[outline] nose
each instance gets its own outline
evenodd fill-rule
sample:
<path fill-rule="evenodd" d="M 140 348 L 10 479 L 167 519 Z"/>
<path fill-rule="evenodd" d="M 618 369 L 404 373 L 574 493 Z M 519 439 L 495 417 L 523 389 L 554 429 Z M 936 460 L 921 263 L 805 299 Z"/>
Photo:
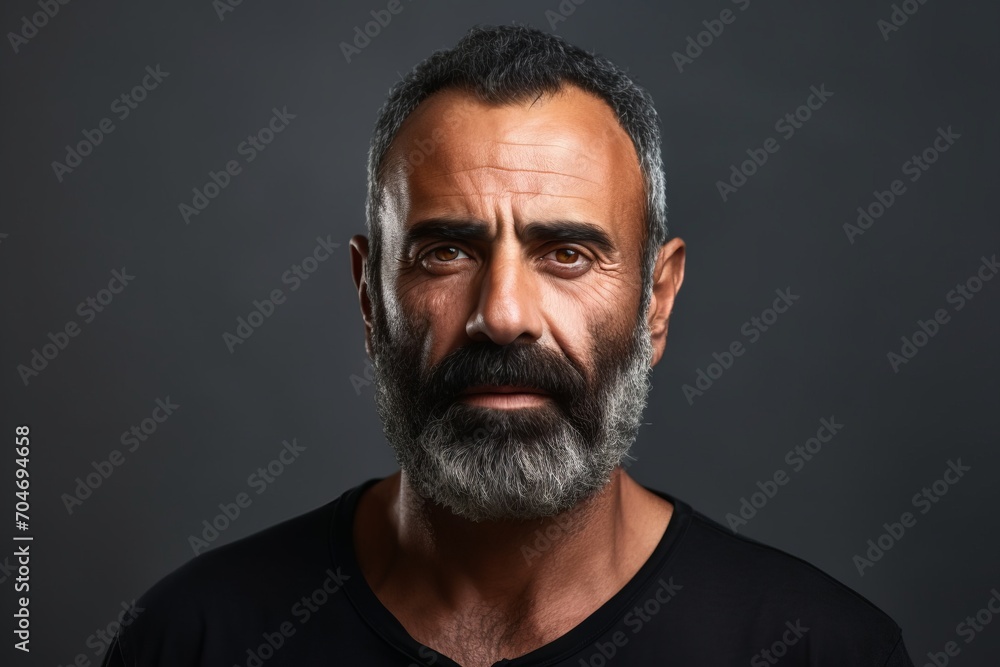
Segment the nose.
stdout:
<path fill-rule="evenodd" d="M 483 271 L 476 308 L 470 317 L 466 327 L 469 337 L 479 341 L 490 340 L 498 345 L 507 345 L 523 338 L 522 342 L 534 342 L 543 336 L 543 321 L 535 277 L 517 250 L 512 250 L 501 255 L 495 253 Z"/>

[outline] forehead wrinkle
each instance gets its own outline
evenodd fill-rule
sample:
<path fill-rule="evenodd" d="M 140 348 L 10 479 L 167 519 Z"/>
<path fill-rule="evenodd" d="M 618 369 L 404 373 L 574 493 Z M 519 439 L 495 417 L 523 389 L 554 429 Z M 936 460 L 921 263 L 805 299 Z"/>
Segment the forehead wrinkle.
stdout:
<path fill-rule="evenodd" d="M 560 109 L 560 117 L 537 117 L 533 110 L 525 115 L 517 113 L 517 105 L 492 106 L 469 100 L 465 94 L 441 94 L 421 103 L 399 131 L 390 148 L 405 163 L 405 151 L 418 137 L 430 138 L 436 147 L 402 179 L 407 181 L 408 207 L 402 223 L 413 219 L 417 208 L 424 212 L 462 210 L 468 215 L 484 206 L 491 210 L 501 204 L 497 199 L 529 201 L 533 198 L 554 197 L 599 206 L 598 219 L 641 217 L 644 189 L 638 152 L 611 109 L 600 100 L 583 99 L 575 107 Z M 459 110 L 458 124 L 450 121 L 444 113 L 454 106 Z M 578 98 L 587 91 L 567 90 Z M 542 169 L 517 168 L 522 164 Z M 551 202 L 545 206 L 566 206 Z M 551 189 L 558 192 L 537 192 Z"/>
<path fill-rule="evenodd" d="M 573 147 L 557 144 L 516 142 L 497 138 L 492 138 L 486 141 L 461 141 L 457 143 L 445 143 L 438 154 L 428 161 L 427 166 L 433 170 L 434 166 L 444 168 L 474 161 L 492 162 L 494 164 L 484 164 L 425 176 L 430 179 L 477 169 L 495 169 L 499 171 L 533 173 L 563 176 L 579 179 L 591 184 L 600 184 L 606 181 L 609 170 L 614 170 L 613 163 L 617 161 L 615 156 L 604 160 L 596 159 L 576 147 L 580 143 L 572 140 Z M 558 156 L 546 151 L 530 150 L 538 147 L 559 149 L 570 154 Z M 597 176 L 596 180 L 572 173 L 571 171 Z M 544 168 L 537 168 L 501 165 L 537 165 Z"/>
<path fill-rule="evenodd" d="M 557 171 L 531 169 L 516 167 L 503 167 L 492 165 L 483 165 L 426 176 L 426 180 L 431 180 L 450 176 L 476 170 L 489 169 L 507 172 L 517 172 L 546 174 L 578 179 L 590 183 L 601 185 L 600 181 L 595 181 L 571 174 Z"/>
<path fill-rule="evenodd" d="M 497 140 L 494 143 L 507 146 L 528 147 L 542 147 L 555 148 L 573 153 L 578 156 L 603 166 L 605 163 L 591 157 L 584 151 L 579 150 L 575 148 L 558 144 L 532 143 Z"/>
<path fill-rule="evenodd" d="M 449 194 L 446 193 L 433 195 L 434 198 L 442 198 L 451 197 L 468 198 L 471 196 L 500 196 L 524 194 L 545 196 L 576 199 L 581 199 L 589 202 L 593 201 L 587 197 L 543 192 L 517 191 L 511 191 L 489 192 L 476 191 L 475 193 L 469 193 L 465 194 L 461 193 Z"/>

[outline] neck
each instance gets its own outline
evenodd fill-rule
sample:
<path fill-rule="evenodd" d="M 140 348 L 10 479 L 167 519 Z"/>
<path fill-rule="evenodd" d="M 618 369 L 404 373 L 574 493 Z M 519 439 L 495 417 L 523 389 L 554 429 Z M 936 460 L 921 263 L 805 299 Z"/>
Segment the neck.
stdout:
<path fill-rule="evenodd" d="M 419 600 L 443 613 L 486 607 L 531 614 L 539 612 L 541 601 L 554 607 L 571 599 L 591 611 L 617 592 L 647 560 L 669 520 L 670 505 L 636 483 L 620 468 L 616 468 L 608 485 L 586 501 L 557 517 L 528 521 L 471 522 L 419 497 L 408 483 L 405 474 L 398 473 L 375 485 L 362 499 L 355 524 L 356 547 L 365 577 L 382 602 L 404 606 Z M 581 595 L 596 598 L 582 601 Z"/>

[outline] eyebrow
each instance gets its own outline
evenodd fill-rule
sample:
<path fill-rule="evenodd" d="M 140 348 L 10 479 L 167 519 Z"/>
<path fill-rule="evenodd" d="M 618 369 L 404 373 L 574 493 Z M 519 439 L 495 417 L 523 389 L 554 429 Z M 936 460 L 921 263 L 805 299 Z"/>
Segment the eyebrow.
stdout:
<path fill-rule="evenodd" d="M 571 241 L 595 244 L 605 253 L 610 255 L 616 253 L 616 247 L 610 236 L 599 225 L 580 221 L 557 220 L 553 221 L 539 221 L 526 224 L 519 235 L 524 241 L 548 240 Z"/>
<path fill-rule="evenodd" d="M 447 240 L 477 242 L 488 241 L 492 238 L 486 223 L 464 220 L 429 219 L 416 222 L 404 232 L 403 247 L 408 251 L 418 242 L 426 240 Z"/>
<path fill-rule="evenodd" d="M 618 251 L 610 236 L 597 224 L 568 220 L 530 222 L 518 231 L 519 238 L 524 241 L 551 240 L 590 243 L 599 247 L 604 253 L 611 255 Z M 494 240 L 488 225 L 482 221 L 445 219 L 436 218 L 416 222 L 404 232 L 403 246 L 408 253 L 417 242 L 425 240 L 447 240 L 471 242 L 488 242 Z"/>

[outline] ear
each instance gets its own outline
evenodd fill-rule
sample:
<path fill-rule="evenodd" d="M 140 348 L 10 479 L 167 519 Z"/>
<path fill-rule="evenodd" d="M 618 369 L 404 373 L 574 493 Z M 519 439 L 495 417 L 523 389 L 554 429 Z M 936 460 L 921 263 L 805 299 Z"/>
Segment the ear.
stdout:
<path fill-rule="evenodd" d="M 675 299 L 683 281 L 685 262 L 685 242 L 676 236 L 661 247 L 653 272 L 652 294 L 647 319 L 650 328 L 653 356 L 650 366 L 655 366 L 661 358 L 665 347 L 670 315 L 674 305 Z"/>
<path fill-rule="evenodd" d="M 368 283 L 366 277 L 366 270 L 369 254 L 368 237 L 361 235 L 355 235 L 350 239 L 352 273 L 354 281 L 359 293 L 359 299 L 365 330 L 365 345 L 368 356 L 373 360 L 372 333 L 372 307 L 368 292 Z"/>

